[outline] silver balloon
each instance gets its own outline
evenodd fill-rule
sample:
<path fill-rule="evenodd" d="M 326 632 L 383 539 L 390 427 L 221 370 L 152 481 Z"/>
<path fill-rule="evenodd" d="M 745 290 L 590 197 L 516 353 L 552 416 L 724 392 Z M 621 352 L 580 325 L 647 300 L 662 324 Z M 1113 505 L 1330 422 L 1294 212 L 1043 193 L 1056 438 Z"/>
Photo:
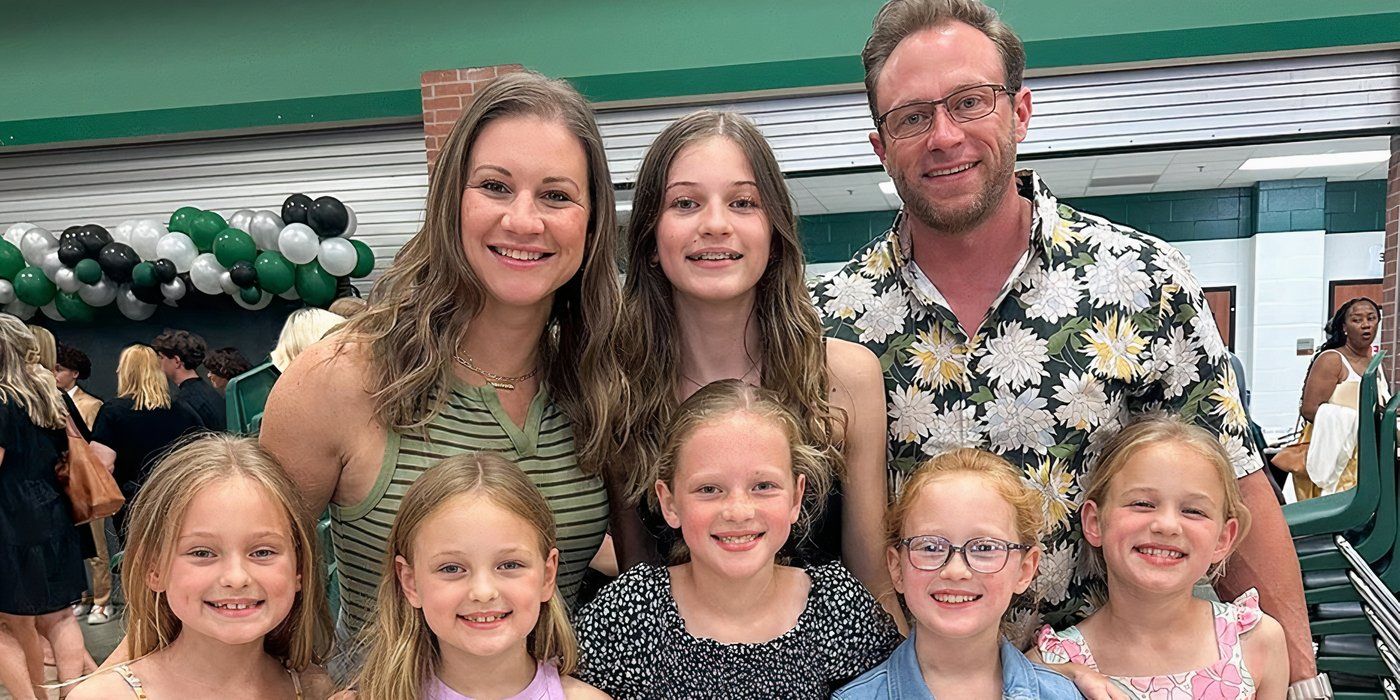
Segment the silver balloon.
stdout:
<path fill-rule="evenodd" d="M 197 248 L 192 240 L 188 235 L 178 232 L 169 232 L 157 242 L 156 249 L 157 257 L 171 260 L 179 273 L 189 272 L 193 262 L 199 254 Z"/>
<path fill-rule="evenodd" d="M 122 222 L 116 227 L 110 230 L 113 241 L 123 243 L 130 245 L 132 230 L 139 221 L 135 219 L 130 219 Z"/>
<path fill-rule="evenodd" d="M 240 230 L 252 234 L 250 228 L 254 214 L 253 210 L 243 209 L 237 211 L 227 219 L 228 227 Z"/>
<path fill-rule="evenodd" d="M 162 294 L 168 302 L 178 301 L 186 295 L 187 291 L 186 285 L 182 279 L 177 277 L 170 282 L 161 284 L 160 289 Z"/>
<path fill-rule="evenodd" d="M 274 296 L 264 291 L 261 294 L 259 301 L 253 304 L 249 304 L 242 299 L 240 295 L 236 294 L 233 297 L 234 301 L 241 307 L 246 309 L 256 311 L 267 307 L 271 302 Z"/>
<path fill-rule="evenodd" d="M 169 232 L 164 224 L 157 220 L 151 219 L 144 219 L 137 222 L 129 233 L 130 245 L 143 261 L 153 261 L 161 257 L 158 252 L 158 244 Z"/>
<path fill-rule="evenodd" d="M 220 274 L 219 281 L 220 286 L 223 292 L 237 297 L 241 289 L 232 281 L 230 272 L 226 271 Z"/>
<path fill-rule="evenodd" d="M 82 286 L 78 292 L 80 298 L 91 307 L 101 307 L 110 304 L 117 297 L 117 286 L 105 277 L 95 284 Z"/>
<path fill-rule="evenodd" d="M 278 236 L 285 225 L 278 214 L 265 210 L 255 212 L 249 224 L 250 229 L 245 230 L 253 237 L 258 249 L 278 251 Z"/>
<path fill-rule="evenodd" d="M 221 282 L 221 276 L 226 273 L 226 269 L 222 267 L 212 253 L 205 253 L 197 256 L 191 265 L 189 272 L 191 281 L 197 290 L 208 295 L 218 295 L 224 292 Z"/>
<path fill-rule="evenodd" d="M 40 266 L 46 254 L 52 251 L 56 252 L 58 243 L 57 239 L 48 231 L 38 227 L 34 227 L 25 232 L 22 237 L 20 246 L 24 259 L 31 265 Z"/>
<path fill-rule="evenodd" d="M 49 280 L 56 282 L 56 276 L 59 271 L 65 269 L 56 249 L 46 253 L 40 262 L 39 266 Z"/>
<path fill-rule="evenodd" d="M 12 283 L 6 280 L 0 279 L 0 305 L 8 304 L 16 300 Z"/>
<path fill-rule="evenodd" d="M 301 297 L 294 286 L 277 296 L 289 300 L 297 300 Z"/>
<path fill-rule="evenodd" d="M 31 223 L 24 222 L 14 224 L 8 227 L 2 238 L 16 247 L 20 247 L 24 233 L 36 226 Z"/>
<path fill-rule="evenodd" d="M 62 321 L 66 320 L 58 310 L 57 310 L 55 301 L 40 307 L 40 311 L 48 318 L 55 321 Z"/>
<path fill-rule="evenodd" d="M 336 278 L 348 275 L 354 270 L 358 260 L 358 254 L 355 248 L 349 241 L 337 237 L 322 239 L 318 253 L 317 259 L 325 271 Z"/>
<path fill-rule="evenodd" d="M 33 317 L 37 309 L 35 307 L 18 300 L 16 300 L 2 306 L 1 310 L 22 320 L 28 320 Z"/>
<path fill-rule="evenodd" d="M 352 238 L 356 231 L 357 227 L 357 217 L 353 209 L 348 205 L 344 205 L 347 215 L 347 223 L 345 231 L 338 237 L 346 239 Z"/>
<path fill-rule="evenodd" d="M 306 264 L 316 259 L 320 249 L 320 238 L 307 224 L 293 223 L 284 227 L 278 236 L 277 249 L 290 261 L 295 264 Z"/>
<path fill-rule="evenodd" d="M 129 319 L 139 321 L 149 318 L 156 310 L 156 305 L 144 302 L 136 298 L 130 289 L 123 287 L 116 297 L 116 303 L 120 312 Z"/>
<path fill-rule="evenodd" d="M 77 293 L 82 285 L 80 281 L 77 279 L 76 274 L 72 269 L 61 267 L 55 274 L 53 280 L 56 285 L 61 291 L 69 293 Z"/>

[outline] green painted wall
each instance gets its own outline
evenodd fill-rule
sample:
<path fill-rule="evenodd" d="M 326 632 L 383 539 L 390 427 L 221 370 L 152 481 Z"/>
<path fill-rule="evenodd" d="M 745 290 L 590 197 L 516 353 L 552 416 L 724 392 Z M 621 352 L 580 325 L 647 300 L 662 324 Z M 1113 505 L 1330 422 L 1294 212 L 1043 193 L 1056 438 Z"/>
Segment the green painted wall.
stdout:
<path fill-rule="evenodd" d="M 1385 201 L 1387 184 L 1385 180 L 1360 181 L 1328 183 L 1325 194 L 1325 222 L 1327 232 L 1342 232 L 1383 231 L 1385 226 Z"/>
<path fill-rule="evenodd" d="M 860 81 L 858 53 L 880 0 L 712 0 L 702 3 L 673 0 L 511 0 L 507 2 L 411 0 L 395 3 L 296 2 L 178 3 L 138 0 L 120 3 L 83 1 L 9 4 L 0 16 L 0 96 L 0 144 L 20 145 L 70 139 L 149 135 L 202 126 L 201 115 L 180 122 L 159 111 L 272 102 L 231 117 L 215 113 L 213 129 L 409 114 L 420 71 L 432 69 L 518 62 L 552 75 L 571 77 L 594 99 L 629 99 Z M 1026 40 L 1032 68 L 1394 41 L 1400 34 L 1400 14 L 1392 0 L 1238 0 L 1224 4 L 1210 0 L 990 0 Z M 92 122 L 64 127 L 37 121 L 132 112 L 145 126 Z M 280 103 L 310 98 L 342 98 L 339 102 Z"/>

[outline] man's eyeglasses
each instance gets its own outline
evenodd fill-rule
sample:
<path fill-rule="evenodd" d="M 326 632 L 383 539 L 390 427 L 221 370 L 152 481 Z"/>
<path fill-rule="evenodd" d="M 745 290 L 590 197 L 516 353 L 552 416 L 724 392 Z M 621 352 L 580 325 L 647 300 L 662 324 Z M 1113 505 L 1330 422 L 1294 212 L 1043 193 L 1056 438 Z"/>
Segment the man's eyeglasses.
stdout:
<path fill-rule="evenodd" d="M 933 124 L 938 106 L 942 105 L 950 118 L 957 122 L 962 123 L 982 118 L 996 111 L 998 92 L 1010 95 L 1010 90 L 1005 85 L 985 84 L 962 89 L 940 100 L 910 103 L 894 108 L 879 116 L 875 121 L 877 128 L 883 129 L 891 138 L 898 139 L 910 138 L 927 132 Z"/>
<path fill-rule="evenodd" d="M 955 552 L 961 554 L 968 568 L 977 573 L 992 574 L 1000 572 L 1006 565 L 1011 551 L 1017 550 L 1026 551 L 1033 549 L 1034 545 L 1015 543 L 989 537 L 970 539 L 961 546 L 952 545 L 950 541 L 940 536 L 923 535 L 906 538 L 896 542 L 896 547 L 907 549 L 910 563 L 917 569 L 928 571 L 936 571 L 946 566 Z"/>

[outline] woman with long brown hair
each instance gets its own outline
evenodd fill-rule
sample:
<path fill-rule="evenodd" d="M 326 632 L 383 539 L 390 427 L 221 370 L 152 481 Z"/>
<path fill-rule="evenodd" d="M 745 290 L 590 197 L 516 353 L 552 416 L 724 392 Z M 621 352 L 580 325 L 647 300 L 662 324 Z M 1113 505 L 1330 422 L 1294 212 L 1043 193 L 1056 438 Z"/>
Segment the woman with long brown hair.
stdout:
<path fill-rule="evenodd" d="M 543 494 L 558 521 L 560 558 L 558 584 L 563 599 L 571 606 L 586 567 L 602 542 L 610 510 L 601 457 L 607 443 L 601 430 L 619 374 L 610 344 L 619 302 L 614 259 L 615 210 L 602 141 L 587 102 L 568 84 L 528 72 L 500 77 L 478 93 L 446 139 L 430 181 L 424 224 L 371 292 L 369 307 L 335 336 L 309 348 L 291 364 L 268 399 L 261 442 L 280 458 L 317 515 L 329 505 L 333 543 L 340 574 L 341 611 L 336 634 L 343 641 L 373 619 L 375 592 L 390 526 L 409 485 L 439 459 L 471 451 L 496 451 L 518 464 Z M 336 663 L 338 676 L 354 669 Z"/>
<path fill-rule="evenodd" d="M 826 510 L 810 538 L 793 547 L 798 562 L 839 558 L 875 593 L 893 606 L 881 545 L 881 521 L 885 508 L 885 414 L 882 372 L 876 356 L 857 344 L 823 337 L 818 317 L 805 288 L 803 255 L 791 198 L 780 169 L 765 139 L 747 118 L 733 113 L 705 111 L 685 116 L 666 128 L 648 150 L 640 168 L 627 235 L 627 273 L 619 345 L 626 381 L 612 433 L 619 439 L 617 464 L 627 466 L 629 498 L 635 503 L 654 486 L 662 432 L 681 402 L 710 382 L 733 378 L 774 391 L 801 420 L 804 443 L 821 451 L 839 485 L 828 503 L 810 501 L 803 507 L 814 513 Z M 664 551 L 675 535 L 649 518 Z"/>

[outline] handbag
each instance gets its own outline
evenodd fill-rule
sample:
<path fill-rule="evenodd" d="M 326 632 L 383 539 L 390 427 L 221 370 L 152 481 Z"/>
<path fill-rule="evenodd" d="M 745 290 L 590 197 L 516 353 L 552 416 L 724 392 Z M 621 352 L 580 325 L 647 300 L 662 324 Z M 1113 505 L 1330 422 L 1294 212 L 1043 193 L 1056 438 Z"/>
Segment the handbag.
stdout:
<path fill-rule="evenodd" d="M 70 415 L 67 422 L 68 451 L 57 467 L 57 477 L 71 504 L 75 525 L 80 525 L 115 514 L 124 505 L 125 500 L 112 474 L 103 466 L 92 452 L 88 443 L 82 438 Z"/>
<path fill-rule="evenodd" d="M 1306 474 L 1306 467 L 1307 455 L 1311 440 L 1312 427 L 1311 423 L 1304 423 L 1300 417 L 1301 428 L 1295 432 L 1297 436 L 1294 441 L 1280 450 L 1272 457 L 1271 462 L 1277 468 L 1294 475 Z"/>

